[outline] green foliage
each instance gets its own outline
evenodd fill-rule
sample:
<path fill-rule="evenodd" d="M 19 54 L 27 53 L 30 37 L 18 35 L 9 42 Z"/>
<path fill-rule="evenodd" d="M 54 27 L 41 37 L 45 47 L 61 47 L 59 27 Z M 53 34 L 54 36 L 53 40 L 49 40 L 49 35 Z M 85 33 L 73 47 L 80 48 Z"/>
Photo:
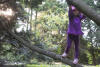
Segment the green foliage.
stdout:
<path fill-rule="evenodd" d="M 61 44 L 62 46 L 64 40 L 62 42 L 61 37 L 63 39 L 64 38 L 65 40 L 66 36 L 65 38 L 66 32 L 66 28 L 68 23 L 68 19 L 67 15 L 68 17 L 66 10 L 65 12 L 65 8 L 68 6 L 65 7 L 65 5 L 59 3 L 54 0 L 53 1 L 49 0 L 50 1 L 46 1 L 44 5 L 42 7 L 46 7 L 45 8 L 43 8 L 39 14 L 41 15 L 38 17 L 36 18 L 38 18 L 35 24 L 36 24 L 36 30 L 33 31 L 35 31 L 35 35 L 37 39 L 41 41 L 42 43 L 46 43 L 43 45 L 47 47 L 44 49 L 49 49 L 50 48 L 51 49 L 52 48 L 56 50 L 57 49 L 58 49 L 57 51 L 57 53 L 61 53 L 62 52 L 58 51 L 59 50 L 61 50 L 60 47 Z M 39 10 L 41 7 L 41 6 L 38 8 Z M 56 6 L 53 6 L 54 4 Z M 52 3 L 53 5 L 51 5 Z M 45 9 L 46 8 L 46 11 Z M 58 48 L 57 47 L 58 45 Z"/>
<path fill-rule="evenodd" d="M 41 5 L 43 0 L 20 0 L 21 3 L 27 5 L 29 7 L 33 8 L 37 8 L 40 3 Z"/>
<path fill-rule="evenodd" d="M 22 9 L 20 12 L 24 15 L 20 17 L 19 16 L 15 29 L 19 28 L 20 27 L 25 24 L 19 25 L 18 23 L 22 22 L 25 23 L 26 26 L 23 26 L 23 30 L 21 32 L 17 32 L 16 30 L 16 34 L 17 34 L 25 40 L 25 41 L 30 42 L 34 45 L 40 48 L 51 51 L 56 52 L 58 54 L 62 54 L 65 48 L 66 44 L 66 36 L 67 36 L 66 32 L 68 25 L 68 12 L 67 7 L 68 7 L 66 3 L 61 3 L 55 0 L 18 0 L 22 6 L 23 11 Z M 0 57 L 1 59 L 5 59 L 13 61 L 28 61 L 26 62 L 31 63 L 38 64 L 39 62 L 43 62 L 50 63 L 54 60 L 49 57 L 39 54 L 33 51 L 33 52 L 28 49 L 28 48 L 24 46 L 20 46 L 21 43 L 16 40 L 12 38 L 10 39 L 5 39 L 11 42 L 10 43 L 6 42 L 2 43 L 2 45 L 0 45 Z M 100 27 L 96 26 L 96 24 L 91 21 L 91 20 L 87 18 L 85 21 L 83 21 L 82 27 L 84 31 L 87 31 L 88 29 L 88 33 L 86 37 L 87 38 L 81 38 L 81 42 L 80 46 L 84 51 L 80 51 L 80 62 L 84 64 L 93 64 L 93 56 L 92 50 L 96 56 L 96 58 L 95 56 L 97 62 L 100 62 L 100 56 L 99 52 L 100 48 Z M 99 12 L 98 9 L 100 3 L 98 1 L 97 4 L 94 4 L 94 0 L 85 0 L 89 6 L 95 9 Z M 26 31 L 24 31 L 24 28 L 26 28 Z M 74 57 L 70 56 L 72 60 L 72 58 Z M 31 66 L 30 64 L 29 66 Z M 85 39 L 87 40 L 84 40 Z"/>
<path fill-rule="evenodd" d="M 88 61 L 89 65 L 90 64 L 94 63 L 91 61 L 93 61 L 90 53 L 87 53 Z"/>

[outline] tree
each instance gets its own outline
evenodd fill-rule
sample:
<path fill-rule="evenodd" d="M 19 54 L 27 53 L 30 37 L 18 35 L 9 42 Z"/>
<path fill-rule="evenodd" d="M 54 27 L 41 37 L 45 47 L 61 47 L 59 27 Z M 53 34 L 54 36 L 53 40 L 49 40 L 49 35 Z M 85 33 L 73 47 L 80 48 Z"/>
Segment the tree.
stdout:
<path fill-rule="evenodd" d="M 75 8 L 76 6 L 78 10 L 79 10 L 92 20 L 99 26 L 100 26 L 100 21 L 99 23 L 100 19 L 100 16 L 96 11 L 91 8 L 85 3 L 81 0 L 66 0 L 67 2 L 75 6 Z M 85 9 L 84 10 L 84 8 L 85 8 Z"/>
<path fill-rule="evenodd" d="M 87 34 L 85 38 L 87 40 L 88 40 L 87 48 L 86 48 L 88 51 L 89 52 L 85 54 L 87 54 L 88 57 L 89 55 L 88 59 L 89 57 L 88 63 L 90 64 L 94 64 L 94 65 L 98 64 L 98 60 L 97 60 L 99 56 L 98 52 L 99 52 L 100 45 L 99 44 L 100 39 L 99 34 L 100 27 L 95 24 L 97 23 L 95 23 L 91 20 L 88 18 L 83 22 L 82 27 L 86 32 L 87 30 Z M 96 4 L 94 0 L 89 1 L 91 0 L 87 0 L 86 2 L 90 7 L 95 9 L 98 14 L 99 12 L 99 8 L 97 7 L 99 2 L 97 0 Z M 90 53 L 91 56 L 89 56 Z"/>
<path fill-rule="evenodd" d="M 44 55 L 46 55 L 54 59 L 62 61 L 62 62 L 67 64 L 71 66 L 72 67 L 84 67 L 82 65 L 78 64 L 74 65 L 73 62 L 67 59 L 63 58 L 59 55 L 57 55 L 53 52 L 51 52 L 44 50 L 32 45 L 31 43 L 28 43 L 21 38 L 16 35 L 10 31 L 7 32 L 22 43 L 27 47 L 33 51 L 35 51 Z"/>
<path fill-rule="evenodd" d="M 54 53 L 43 50 L 37 47 L 36 47 L 29 43 L 29 44 L 19 37 L 14 34 L 10 32 L 9 32 L 13 37 L 17 39 L 22 43 L 25 44 L 26 47 L 30 48 L 30 49 L 40 53 L 51 57 L 55 59 L 57 59 L 61 61 L 70 65 L 73 65 L 72 62 L 69 61 L 71 60 L 61 59 L 62 58 L 58 55 L 57 55 Z M 51 17 L 46 16 L 45 19 L 42 20 L 46 23 L 44 23 L 45 28 L 44 30 L 43 28 L 44 32 L 50 30 L 50 31 L 55 29 L 52 28 L 57 28 L 61 29 L 60 30 L 59 33 L 63 33 L 63 31 L 65 31 L 64 25 L 61 23 L 57 24 L 59 23 L 54 23 L 56 24 L 53 23 L 55 19 L 49 18 Z M 47 12 L 49 16 L 53 17 L 51 16 L 55 17 L 53 15 L 55 15 L 57 15 L 58 17 L 57 13 L 61 13 L 59 12 L 64 13 L 64 11 L 61 11 L 64 9 L 61 9 L 62 6 L 58 4 L 52 3 L 54 4 L 50 3 L 52 4 L 48 4 L 51 6 L 47 9 L 50 9 L 51 10 Z M 75 3 L 77 2 L 73 3 L 73 2 L 71 3 L 75 5 L 76 4 L 77 4 L 76 7 L 78 7 L 78 5 L 81 5 L 80 7 L 79 7 L 80 11 L 84 11 L 82 12 L 87 14 L 87 16 L 91 17 L 89 16 L 92 15 L 91 16 L 94 15 L 95 14 L 91 14 L 93 15 L 90 14 L 85 13 L 88 11 L 87 10 L 81 9 L 80 8 L 83 7 L 85 6 L 82 6 L 83 4 L 82 5 L 80 4 L 77 3 L 79 2 Z M 28 1 L 30 0 L 22 0 L 24 1 L 20 0 L 22 2 L 26 2 L 26 1 L 30 3 L 28 6 L 30 8 L 31 5 L 31 10 L 32 12 L 32 7 L 33 7 L 31 3 L 34 2 L 32 0 Z M 41 40 L 42 38 L 41 36 L 41 39 L 38 38 L 40 37 L 38 37 L 41 33 L 40 34 L 38 33 L 34 35 L 37 35 L 37 40 L 35 39 L 34 41 L 40 42 L 38 41 Z M 47 23 L 47 22 L 48 18 L 52 21 L 48 21 L 48 22 L 52 22 L 51 23 Z M 54 37 L 54 32 L 53 30 L 53 35 L 49 34 L 50 35 L 52 36 L 50 37 Z M 56 6 L 52 8 L 52 5 L 58 5 Z M 91 18 L 91 19 L 95 19 L 99 17 L 93 17 L 95 18 Z M 54 38 L 53 40 L 52 38 L 53 42 L 54 44 L 55 42 Z M 55 9 L 58 9 L 56 13 L 55 10 Z M 31 16 L 27 16 L 30 17 L 32 18 L 32 14 Z M 6 31 L 9 31 L 7 29 L 6 27 Z M 58 37 L 59 40 L 61 37 Z M 62 17 L 60 14 L 59 16 Z M 40 23 L 39 21 L 37 24 Z M 60 7 L 60 9 L 57 8 Z M 31 42 L 33 41 L 31 40 L 30 40 Z M 81 66 L 79 65 L 78 65 L 79 67 Z M 42 9 L 45 10 L 46 10 L 46 9 Z M 94 20 L 97 21 L 99 20 Z M 64 28 L 62 29 L 59 28 Z M 47 3 L 46 5 L 48 5 Z M 52 12 L 53 14 L 52 16 Z M 0 19 L 2 19 L 1 17 Z M 23 44 L 19 44 L 21 45 Z M 30 44 L 30 46 L 28 45 Z M 97 23 L 98 25 L 98 22 Z M 60 27 L 61 26 L 63 27 Z M 48 39 L 48 36 L 47 37 Z M 68 61 L 70 62 L 67 62 Z"/>

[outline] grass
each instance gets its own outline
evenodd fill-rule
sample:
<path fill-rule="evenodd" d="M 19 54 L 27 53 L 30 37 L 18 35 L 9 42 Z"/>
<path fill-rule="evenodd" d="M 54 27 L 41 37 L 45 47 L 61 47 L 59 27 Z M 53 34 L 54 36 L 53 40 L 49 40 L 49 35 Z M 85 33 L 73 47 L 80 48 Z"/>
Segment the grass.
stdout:
<path fill-rule="evenodd" d="M 100 67 L 100 65 L 93 66 L 89 65 L 88 66 L 84 65 L 84 67 Z"/>
<path fill-rule="evenodd" d="M 25 66 L 28 67 L 69 67 L 71 66 L 61 64 L 55 65 L 51 65 L 43 64 L 39 65 L 33 64 L 30 65 L 29 63 L 28 65 Z M 88 65 L 84 65 L 84 67 L 100 67 L 100 65 L 92 66 Z"/>
<path fill-rule="evenodd" d="M 28 65 L 25 67 L 71 67 L 67 65 L 68 66 L 64 65 L 36 65 L 32 64 L 34 65 Z"/>

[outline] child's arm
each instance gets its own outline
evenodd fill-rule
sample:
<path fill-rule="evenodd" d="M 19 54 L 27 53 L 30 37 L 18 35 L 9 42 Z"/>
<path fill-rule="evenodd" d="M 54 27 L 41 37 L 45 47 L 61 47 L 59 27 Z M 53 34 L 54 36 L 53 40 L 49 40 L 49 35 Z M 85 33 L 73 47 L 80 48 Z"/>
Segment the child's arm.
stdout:
<path fill-rule="evenodd" d="M 68 1 L 70 0 L 66 0 L 67 3 L 69 7 L 69 9 L 68 13 L 69 19 L 72 19 L 73 15 L 74 15 L 72 10 L 72 6 L 70 2 Z"/>
<path fill-rule="evenodd" d="M 72 19 L 74 15 L 73 13 L 72 6 L 71 4 L 69 7 L 69 12 L 68 13 L 69 19 Z"/>
<path fill-rule="evenodd" d="M 82 20 L 86 18 L 86 16 L 82 13 L 80 13 L 80 19 Z"/>

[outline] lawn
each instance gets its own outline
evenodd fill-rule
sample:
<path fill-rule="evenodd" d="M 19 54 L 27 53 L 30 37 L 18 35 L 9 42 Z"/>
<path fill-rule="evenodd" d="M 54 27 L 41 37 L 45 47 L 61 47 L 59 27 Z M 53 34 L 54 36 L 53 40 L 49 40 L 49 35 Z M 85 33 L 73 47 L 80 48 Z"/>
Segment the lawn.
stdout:
<path fill-rule="evenodd" d="M 65 65 L 28 65 L 25 67 L 69 67 L 71 66 Z"/>
<path fill-rule="evenodd" d="M 44 65 L 40 64 L 42 65 L 37 65 L 31 64 L 33 65 L 28 64 L 28 65 L 25 66 L 28 67 L 71 67 L 67 65 L 45 65 L 47 64 Z M 92 66 L 90 65 L 86 66 L 88 65 L 84 65 L 84 67 L 100 67 L 100 65 Z"/>

